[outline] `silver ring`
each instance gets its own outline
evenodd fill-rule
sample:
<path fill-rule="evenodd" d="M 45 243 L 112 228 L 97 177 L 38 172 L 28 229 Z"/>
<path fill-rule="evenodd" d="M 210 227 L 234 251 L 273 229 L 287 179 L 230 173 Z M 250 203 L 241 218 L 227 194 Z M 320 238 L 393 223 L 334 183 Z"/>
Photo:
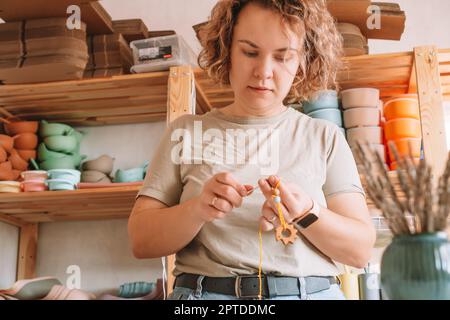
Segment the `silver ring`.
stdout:
<path fill-rule="evenodd" d="M 215 207 L 215 203 L 218 199 L 218 197 L 214 197 L 212 200 L 210 205 L 213 207 Z"/>

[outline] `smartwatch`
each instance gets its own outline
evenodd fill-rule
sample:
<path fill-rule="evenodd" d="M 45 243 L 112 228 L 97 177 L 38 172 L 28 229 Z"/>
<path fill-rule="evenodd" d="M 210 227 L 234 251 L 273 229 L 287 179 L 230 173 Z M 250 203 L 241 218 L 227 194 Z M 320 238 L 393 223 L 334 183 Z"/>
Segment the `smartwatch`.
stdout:
<path fill-rule="evenodd" d="M 293 221 L 295 223 L 299 226 L 304 229 L 308 227 L 319 219 L 320 206 L 319 205 L 314 199 L 312 199 L 313 203 L 313 206 L 311 210 L 307 213 L 298 219 Z"/>

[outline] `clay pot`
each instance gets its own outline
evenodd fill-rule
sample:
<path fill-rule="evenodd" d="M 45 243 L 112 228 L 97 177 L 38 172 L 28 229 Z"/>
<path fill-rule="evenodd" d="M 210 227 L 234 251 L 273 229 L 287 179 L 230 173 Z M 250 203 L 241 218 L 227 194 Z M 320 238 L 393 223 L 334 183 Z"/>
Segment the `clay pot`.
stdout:
<path fill-rule="evenodd" d="M 17 151 L 13 149 L 9 157 L 9 161 L 11 162 L 13 169 L 23 171 L 27 170 L 28 166 L 28 162 L 21 158 Z"/>
<path fill-rule="evenodd" d="M 131 182 L 142 181 L 144 178 L 144 169 L 141 167 L 137 167 L 139 168 L 134 168 L 126 170 L 120 170 L 122 169 L 117 170 L 115 175 L 114 182 Z"/>
<path fill-rule="evenodd" d="M 75 136 L 65 136 L 60 135 L 56 136 L 49 136 L 45 138 L 44 137 L 44 142 L 47 148 L 53 151 L 60 152 L 69 153 L 74 152 L 77 148 L 77 140 Z"/>
<path fill-rule="evenodd" d="M 50 136 L 66 135 L 70 135 L 73 133 L 74 129 L 71 127 L 65 124 L 59 123 L 48 123 L 47 121 L 43 120 L 42 119 L 39 129 L 39 135 L 43 138 Z"/>
<path fill-rule="evenodd" d="M 16 121 L 18 122 L 13 122 L 5 123 L 4 127 L 7 134 L 13 136 L 22 133 L 32 133 L 36 134 L 38 130 L 39 125 L 38 121 Z"/>
<path fill-rule="evenodd" d="M 14 147 L 17 149 L 22 149 L 29 150 L 34 149 L 37 147 L 38 141 L 38 137 L 36 134 L 32 133 L 21 133 L 14 137 Z"/>
<path fill-rule="evenodd" d="M 18 180 L 19 180 L 21 173 L 21 171 L 19 170 L 15 170 L 13 169 L 12 171 L 13 175 L 11 180 L 17 181 Z"/>
<path fill-rule="evenodd" d="M 62 179 L 68 181 L 69 181 L 73 184 L 77 184 L 80 182 L 80 178 L 81 172 L 77 170 L 67 169 L 51 169 L 53 170 L 48 170 L 48 174 L 50 179 Z"/>
<path fill-rule="evenodd" d="M 8 161 L 0 164 L 0 181 L 2 181 L 13 180 L 14 176 L 14 174 L 12 170 L 12 166 L 10 162 Z"/>
<path fill-rule="evenodd" d="M 77 186 L 70 181 L 63 179 L 50 179 L 45 181 L 48 186 L 49 190 L 53 191 L 60 190 L 74 190 L 76 187 Z"/>
<path fill-rule="evenodd" d="M 350 128 L 368 126 L 380 126 L 380 114 L 378 108 L 351 108 L 353 109 L 348 109 L 344 111 L 344 120 L 345 128 L 349 129 Z"/>
<path fill-rule="evenodd" d="M 344 109 L 361 107 L 372 108 L 377 108 L 380 100 L 379 95 L 379 90 L 374 88 L 356 88 L 352 89 L 341 91 L 342 103 Z"/>
<path fill-rule="evenodd" d="M 67 156 L 60 158 L 56 158 L 48 159 L 44 161 L 39 164 L 39 169 L 49 171 L 47 170 L 58 169 L 76 169 L 76 167 L 74 164 L 73 159 L 71 156 L 67 155 Z"/>
<path fill-rule="evenodd" d="M 421 125 L 419 120 L 413 119 L 397 119 L 395 120 L 391 120 L 386 122 L 385 129 L 386 140 L 390 141 L 391 140 L 396 140 L 404 138 L 421 138 Z"/>
<path fill-rule="evenodd" d="M 341 111 L 338 109 L 324 109 L 316 111 L 315 111 L 308 114 L 309 117 L 326 120 L 332 122 L 337 125 L 337 126 L 342 127 L 342 118 Z"/>
<path fill-rule="evenodd" d="M 105 179 L 103 178 L 107 178 L 109 179 L 105 173 L 98 171 L 90 170 L 86 170 L 88 171 L 83 171 L 81 174 L 81 182 L 90 183 L 96 183 L 101 181 Z"/>
<path fill-rule="evenodd" d="M 23 192 L 39 192 L 48 190 L 48 188 L 45 182 L 46 181 L 34 180 L 29 180 L 27 181 L 23 181 L 21 184 L 21 188 Z"/>
<path fill-rule="evenodd" d="M 383 144 L 383 131 L 381 127 L 362 127 L 356 128 L 348 129 L 346 133 L 348 142 L 351 147 L 355 147 L 357 141 L 362 144 L 366 143 L 373 144 Z"/>
<path fill-rule="evenodd" d="M 21 157 L 21 158 L 28 162 L 31 159 L 36 159 L 37 154 L 36 150 L 32 150 L 20 149 L 16 150 Z"/>
<path fill-rule="evenodd" d="M 395 144 L 397 151 L 400 157 L 410 156 L 409 155 L 411 151 L 412 158 L 420 158 L 421 154 L 421 147 L 422 141 L 421 139 L 409 138 L 405 138 L 403 139 L 393 140 L 392 142 Z M 394 153 L 392 151 L 388 143 L 388 148 L 390 159 L 393 161 L 395 161 Z"/>
<path fill-rule="evenodd" d="M 333 90 L 323 90 L 316 92 L 313 96 L 310 101 L 304 101 L 302 104 L 304 114 L 308 114 L 315 111 L 323 109 L 339 109 L 339 103 L 338 99 L 337 92 Z"/>
<path fill-rule="evenodd" d="M 113 169 L 113 164 L 115 159 L 107 155 L 103 155 L 95 159 L 84 162 L 82 166 L 83 170 L 90 171 L 96 171 L 101 172 L 107 175 L 111 174 L 111 173 Z"/>
<path fill-rule="evenodd" d="M 21 184 L 20 182 L 12 181 L 0 181 L 0 193 L 17 193 L 21 192 Z"/>
<path fill-rule="evenodd" d="M 30 171 L 25 171 L 21 173 L 21 176 L 24 181 L 38 181 L 43 182 L 48 178 L 48 174 L 47 171 L 39 170 L 32 170 Z"/>
<path fill-rule="evenodd" d="M 1 146 L 8 152 L 10 152 L 13 148 L 14 144 L 14 140 L 19 136 L 11 137 L 7 135 L 1 134 L 0 135 L 0 146 Z"/>
<path fill-rule="evenodd" d="M 12 170 L 12 166 L 11 162 L 7 161 L 6 161 L 2 163 L 0 163 L 0 170 Z"/>
<path fill-rule="evenodd" d="M 0 163 L 5 162 L 7 159 L 7 153 L 5 149 L 0 145 Z"/>
<path fill-rule="evenodd" d="M 400 118 L 410 118 L 420 120 L 419 105 L 417 100 L 408 98 L 409 99 L 396 99 L 388 101 L 384 106 L 384 113 L 387 120 L 394 120 Z"/>

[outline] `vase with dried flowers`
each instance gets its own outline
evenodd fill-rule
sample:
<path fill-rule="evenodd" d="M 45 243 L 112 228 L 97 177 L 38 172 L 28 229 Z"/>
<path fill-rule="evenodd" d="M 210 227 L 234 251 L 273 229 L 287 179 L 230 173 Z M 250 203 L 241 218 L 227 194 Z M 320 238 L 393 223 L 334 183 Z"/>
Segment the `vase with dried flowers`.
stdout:
<path fill-rule="evenodd" d="M 416 166 L 411 155 L 400 157 L 394 143 L 390 141 L 389 146 L 398 164 L 396 178 L 387 172 L 383 160 L 366 145 L 358 144 L 356 150 L 355 155 L 363 165 L 361 169 L 364 176 L 367 192 L 377 208 L 380 209 L 393 235 L 392 241 L 387 247 L 383 254 L 381 262 L 381 282 L 383 290 L 389 299 L 397 300 L 402 299 L 450 299 L 450 244 L 446 230 L 450 206 L 450 154 L 444 171 L 437 181 L 436 187 L 433 178 L 431 168 L 424 159 Z M 377 160 L 374 164 L 363 160 L 373 157 Z"/>

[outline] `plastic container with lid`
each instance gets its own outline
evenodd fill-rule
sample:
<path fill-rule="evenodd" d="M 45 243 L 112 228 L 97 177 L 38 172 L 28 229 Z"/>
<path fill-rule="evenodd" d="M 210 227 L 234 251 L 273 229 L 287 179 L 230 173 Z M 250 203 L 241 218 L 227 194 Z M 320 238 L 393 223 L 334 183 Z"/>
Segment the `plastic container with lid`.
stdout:
<path fill-rule="evenodd" d="M 195 54 L 180 35 L 171 35 L 169 36 L 164 36 L 132 41 L 129 46 L 133 49 L 134 66 L 130 69 L 134 73 L 142 73 L 156 71 L 165 71 L 174 66 L 189 64 L 196 66 L 197 59 Z"/>

